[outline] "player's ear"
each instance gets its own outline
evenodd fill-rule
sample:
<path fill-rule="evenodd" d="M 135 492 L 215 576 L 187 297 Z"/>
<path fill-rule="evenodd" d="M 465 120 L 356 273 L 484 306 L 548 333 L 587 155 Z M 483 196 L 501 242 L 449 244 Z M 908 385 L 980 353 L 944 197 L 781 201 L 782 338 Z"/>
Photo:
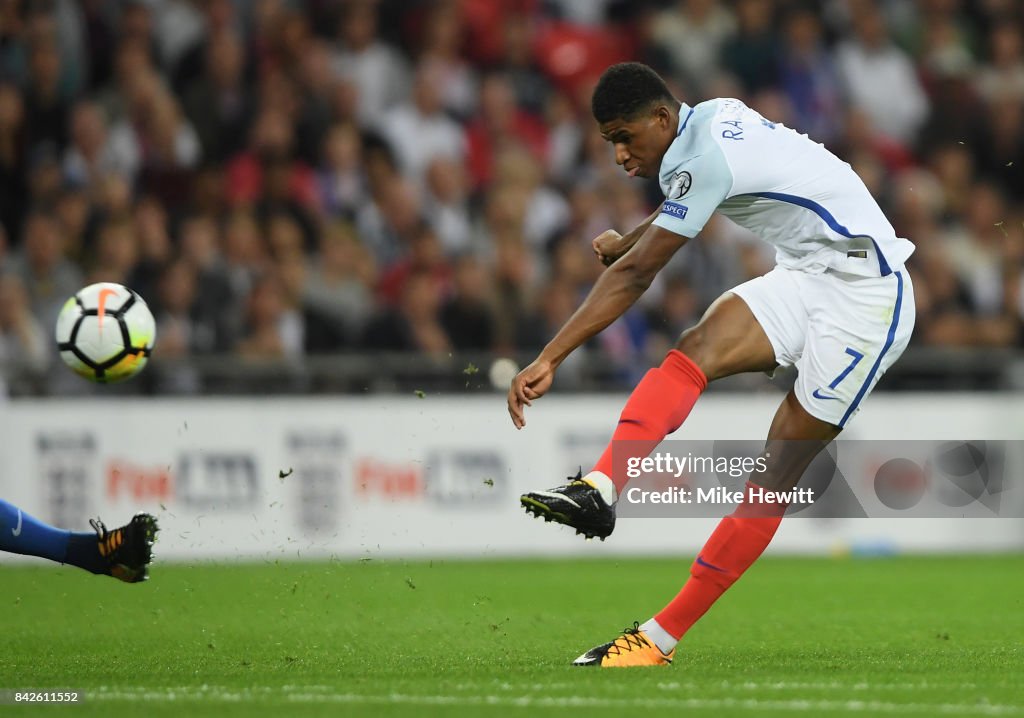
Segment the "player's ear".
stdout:
<path fill-rule="evenodd" d="M 664 105 L 659 105 L 655 111 L 655 117 L 658 123 L 660 129 L 664 130 L 670 128 L 672 125 L 672 113 L 668 106 Z"/>

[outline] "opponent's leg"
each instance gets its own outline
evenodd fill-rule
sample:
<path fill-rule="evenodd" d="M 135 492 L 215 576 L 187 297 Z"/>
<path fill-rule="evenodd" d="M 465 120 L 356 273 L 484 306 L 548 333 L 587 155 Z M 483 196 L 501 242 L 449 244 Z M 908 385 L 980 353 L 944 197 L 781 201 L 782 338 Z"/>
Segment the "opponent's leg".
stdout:
<path fill-rule="evenodd" d="M 8 552 L 41 557 L 60 563 L 70 563 L 68 556 L 71 538 L 76 534 L 50 526 L 21 511 L 21 509 L 0 499 L 0 550 Z M 91 536 L 95 545 L 95 535 L 90 533 L 78 536 Z"/>
<path fill-rule="evenodd" d="M 564 486 L 523 495 L 520 500 L 528 512 L 571 526 L 588 537 L 597 536 L 603 539 L 612 532 L 615 523 L 614 502 L 628 480 L 623 468 L 628 457 L 620 445 L 615 457 L 620 466 L 613 467 L 613 448 L 617 442 L 630 441 L 628 454 L 646 456 L 669 434 L 680 427 L 709 381 L 741 372 L 770 370 L 776 365 L 775 352 L 770 341 L 746 303 L 733 293 L 726 293 L 711 306 L 697 325 L 683 334 L 675 349 L 671 350 L 660 367 L 648 371 L 628 399 L 610 443 L 590 473 L 576 477 Z"/>
<path fill-rule="evenodd" d="M 640 628 L 663 650 L 668 652 L 682 636 L 745 571 L 763 552 L 774 536 L 785 512 L 786 505 L 743 501 L 731 515 L 723 518 L 691 566 L 689 579 L 680 592 L 662 611 Z M 756 484 L 748 481 L 747 492 L 756 485 L 773 490 L 786 490 L 795 486 L 809 465 L 822 449 L 840 433 L 840 429 L 809 414 L 798 401 L 794 393 L 790 391 L 778 410 L 771 426 L 765 451 L 767 471 L 757 475 Z"/>
<path fill-rule="evenodd" d="M 96 574 L 112 575 L 127 583 L 145 580 L 152 555 L 151 549 L 158 529 L 154 518 L 147 514 L 138 514 L 125 526 L 109 532 L 100 521 L 91 522 L 95 532 L 73 532 L 51 526 L 35 518 L 8 502 L 0 500 L 0 550 L 45 558 L 55 562 L 71 564 Z"/>

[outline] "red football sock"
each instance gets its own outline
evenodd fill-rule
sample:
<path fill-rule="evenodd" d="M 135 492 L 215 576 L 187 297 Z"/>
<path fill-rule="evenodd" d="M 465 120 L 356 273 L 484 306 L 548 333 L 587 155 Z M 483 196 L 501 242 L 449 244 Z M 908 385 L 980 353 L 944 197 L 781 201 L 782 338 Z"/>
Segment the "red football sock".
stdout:
<path fill-rule="evenodd" d="M 601 472 L 611 478 L 619 493 L 629 481 L 625 469 L 627 459 L 633 455 L 646 457 L 666 436 L 680 427 L 707 385 L 707 379 L 701 369 L 679 350 L 670 350 L 660 367 L 648 371 L 633 391 L 626 403 L 611 441 L 592 470 Z M 613 446 L 622 441 L 637 442 L 626 447 L 619 446 L 613 467 Z"/>
<path fill-rule="evenodd" d="M 760 488 L 747 481 L 747 497 L 732 514 L 723 518 L 707 541 L 690 570 L 691 576 L 678 594 L 655 618 L 659 625 L 678 640 L 745 571 L 761 555 L 772 539 L 781 521 L 787 505 L 756 502 L 749 501 L 751 489 Z"/>

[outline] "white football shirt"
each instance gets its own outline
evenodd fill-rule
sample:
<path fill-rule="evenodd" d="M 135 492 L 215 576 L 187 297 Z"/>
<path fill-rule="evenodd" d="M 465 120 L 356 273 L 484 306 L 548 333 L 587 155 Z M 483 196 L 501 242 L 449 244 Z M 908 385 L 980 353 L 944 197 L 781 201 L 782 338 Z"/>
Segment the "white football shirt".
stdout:
<path fill-rule="evenodd" d="M 776 264 L 816 274 L 831 269 L 860 276 L 885 276 L 900 269 L 915 247 L 910 241 L 897 237 L 894 229 L 851 166 L 803 134 L 766 119 L 737 99 L 722 98 L 701 103 L 692 108 L 682 103 L 677 136 L 663 158 L 659 180 L 666 199 L 654 224 L 691 239 L 701 231 L 713 212 L 717 211 L 776 246 Z"/>

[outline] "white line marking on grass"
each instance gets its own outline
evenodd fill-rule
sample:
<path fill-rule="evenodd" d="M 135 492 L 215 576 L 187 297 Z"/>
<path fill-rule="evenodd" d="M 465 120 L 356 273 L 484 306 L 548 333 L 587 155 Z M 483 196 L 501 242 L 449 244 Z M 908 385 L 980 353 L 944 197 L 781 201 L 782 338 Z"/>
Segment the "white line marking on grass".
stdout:
<path fill-rule="evenodd" d="M 967 714 L 989 716 L 1024 716 L 1024 707 L 998 704 L 904 703 L 870 700 L 715 698 L 629 698 L 484 695 L 434 695 L 398 693 L 370 694 L 334 692 L 329 686 L 287 686 L 280 688 L 233 689 L 205 685 L 162 688 L 119 687 L 101 687 L 89 692 L 89 699 L 105 701 L 193 702 L 210 701 L 233 703 L 278 702 L 314 704 L 354 704 L 444 706 L 498 706 L 536 708 L 588 708 L 605 709 L 628 708 L 718 710 L 730 709 L 756 712 L 770 710 L 821 713 L 859 713 L 866 712 L 899 714 L 914 713 L 929 715 Z"/>
<path fill-rule="evenodd" d="M 920 713 L 931 716 L 945 714 L 997 715 L 1001 716 L 1024 715 L 1024 709 L 1015 706 L 988 704 L 932 704 L 850 700 L 846 701 L 802 699 L 785 700 L 680 698 L 676 699 L 573 697 L 414 695 L 410 694 L 363 695 L 338 693 L 313 696 L 306 694 L 292 694 L 288 699 L 295 702 L 324 702 L 358 704 L 386 704 L 472 706 L 504 706 L 534 708 L 586 708 L 607 709 L 624 708 L 712 710 L 737 709 L 759 712 L 771 710 L 812 712 L 816 714 L 840 712 L 860 713 L 864 712 L 904 714 L 909 713 Z"/>
<path fill-rule="evenodd" d="M 707 690 L 710 686 L 729 690 L 760 691 L 819 690 L 850 690 L 859 692 L 871 690 L 900 691 L 933 690 L 974 690 L 979 687 L 974 683 L 946 683 L 938 684 L 925 681 L 916 683 L 870 683 L 866 682 L 846 683 L 835 681 L 744 681 L 740 682 L 722 681 L 715 683 L 676 682 L 672 681 L 655 684 L 661 690 Z"/>
<path fill-rule="evenodd" d="M 661 691 L 698 691 L 705 692 L 712 688 L 734 691 L 830 691 L 843 690 L 856 692 L 873 691 L 931 691 L 935 690 L 958 691 L 969 691 L 979 689 L 976 683 L 930 683 L 926 681 L 914 683 L 870 683 L 862 681 L 854 683 L 845 683 L 837 681 L 747 681 L 737 682 L 725 680 L 716 682 L 675 681 L 659 682 L 653 685 Z M 536 691 L 565 691 L 578 689 L 580 684 L 572 682 L 552 682 L 538 683 L 534 681 L 518 683 L 497 680 L 477 682 L 460 682 L 444 688 L 460 692 L 478 692 L 489 690 L 525 692 Z M 632 690 L 631 686 L 620 684 L 606 684 L 601 688 L 613 690 Z M 1005 684 L 992 684 L 985 688 L 999 688 L 1010 687 Z"/>

